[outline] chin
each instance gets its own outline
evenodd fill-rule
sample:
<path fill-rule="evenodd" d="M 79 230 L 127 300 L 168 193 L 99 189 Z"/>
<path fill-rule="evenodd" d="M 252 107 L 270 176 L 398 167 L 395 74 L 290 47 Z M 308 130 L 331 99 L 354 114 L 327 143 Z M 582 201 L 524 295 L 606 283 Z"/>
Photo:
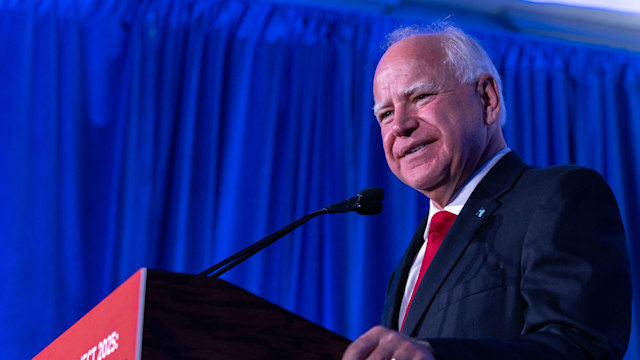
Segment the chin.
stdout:
<path fill-rule="evenodd" d="M 440 177 L 428 176 L 431 174 L 406 174 L 409 176 L 403 176 L 401 179 L 403 182 L 412 188 L 422 193 L 429 192 L 436 188 L 443 183 L 445 177 Z"/>
<path fill-rule="evenodd" d="M 432 186 L 429 185 L 431 185 L 429 181 L 425 181 L 424 179 L 417 179 L 405 178 L 403 181 L 405 184 L 416 190 L 420 191 L 424 191 Z"/>

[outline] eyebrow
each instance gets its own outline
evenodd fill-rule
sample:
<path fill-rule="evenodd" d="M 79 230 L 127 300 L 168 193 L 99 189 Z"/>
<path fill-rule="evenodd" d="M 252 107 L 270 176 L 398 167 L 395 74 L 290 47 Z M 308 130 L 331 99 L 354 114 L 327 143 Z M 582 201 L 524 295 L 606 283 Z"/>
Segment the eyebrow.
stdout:
<path fill-rule="evenodd" d="M 439 90 L 439 86 L 432 82 L 419 82 L 412 84 L 408 87 L 400 90 L 399 93 L 404 96 L 410 96 L 415 93 L 425 91 L 430 93 L 435 92 Z M 384 103 L 375 103 L 372 109 L 377 116 L 379 109 L 387 105 Z"/>
<path fill-rule="evenodd" d="M 378 103 L 375 103 L 372 109 L 375 116 L 376 115 L 377 115 L 380 108 L 386 105 Z"/>
<path fill-rule="evenodd" d="M 422 91 L 433 92 L 437 91 L 439 88 L 435 83 L 431 82 L 418 82 L 413 84 L 407 88 L 400 90 L 400 93 L 405 96 L 409 96 L 415 93 L 416 92 Z"/>

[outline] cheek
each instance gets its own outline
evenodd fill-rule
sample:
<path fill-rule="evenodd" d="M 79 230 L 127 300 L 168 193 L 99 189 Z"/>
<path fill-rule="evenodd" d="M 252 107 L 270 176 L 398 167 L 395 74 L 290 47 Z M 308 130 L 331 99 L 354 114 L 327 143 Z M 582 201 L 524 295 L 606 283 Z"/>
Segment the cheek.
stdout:
<path fill-rule="evenodd" d="M 383 148 L 385 155 L 386 160 L 391 170 L 395 172 L 395 170 L 398 166 L 397 161 L 393 155 L 393 146 L 395 138 L 391 133 L 383 128 L 381 131 L 382 143 Z"/>
<path fill-rule="evenodd" d="M 382 128 L 384 129 L 381 129 L 381 133 L 382 143 L 383 149 L 388 160 L 393 158 L 393 153 L 392 155 L 394 138 L 386 128 Z"/>
<path fill-rule="evenodd" d="M 382 143 L 386 150 L 386 148 L 389 134 L 386 128 L 381 125 L 380 131 Z"/>

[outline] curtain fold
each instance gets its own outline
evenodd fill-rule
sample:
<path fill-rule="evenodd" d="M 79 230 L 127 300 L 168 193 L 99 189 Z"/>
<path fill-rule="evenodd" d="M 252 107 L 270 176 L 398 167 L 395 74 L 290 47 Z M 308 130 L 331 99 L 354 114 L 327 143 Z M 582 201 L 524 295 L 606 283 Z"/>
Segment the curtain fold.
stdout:
<path fill-rule="evenodd" d="M 387 281 L 429 204 L 425 198 L 399 182 L 386 166 L 377 123 L 372 115 L 372 79 L 385 34 L 408 20 L 279 4 L 225 0 L 135 1 L 6 1 L 0 1 L 0 140 L 0 272 L 6 277 L 0 286 L 0 323 L 5 324 L 0 330 L 0 345 L 6 358 L 28 358 L 37 353 L 141 266 L 195 274 L 306 214 L 353 195 L 365 187 L 380 186 L 386 191 L 382 215 L 336 214 L 315 219 L 226 274 L 223 278 L 352 339 L 378 322 Z M 505 132 L 509 145 L 529 162 L 538 165 L 573 163 L 595 168 L 609 180 L 623 212 L 633 267 L 636 300 L 639 294 L 640 222 L 640 53 L 476 28 L 467 28 L 487 48 L 503 77 L 508 116 Z M 627 359 L 638 357 L 637 315 Z"/>

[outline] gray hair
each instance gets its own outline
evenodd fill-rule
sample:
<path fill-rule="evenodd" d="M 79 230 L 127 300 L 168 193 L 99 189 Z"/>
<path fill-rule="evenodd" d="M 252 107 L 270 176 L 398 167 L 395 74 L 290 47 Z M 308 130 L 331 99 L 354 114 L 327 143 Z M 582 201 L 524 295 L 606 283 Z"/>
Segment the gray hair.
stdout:
<path fill-rule="evenodd" d="M 459 81 L 463 83 L 471 83 L 477 81 L 481 75 L 488 73 L 494 78 L 497 84 L 501 106 L 499 117 L 500 124 L 504 125 L 506 118 L 506 109 L 503 95 L 502 82 L 499 74 L 495 66 L 484 49 L 470 36 L 462 31 L 461 29 L 447 21 L 442 21 L 435 23 L 428 27 L 415 25 L 398 28 L 387 36 L 383 49 L 386 50 L 394 44 L 405 38 L 420 35 L 438 35 L 443 38 L 442 43 L 447 56 L 443 62 L 451 67 Z"/>

